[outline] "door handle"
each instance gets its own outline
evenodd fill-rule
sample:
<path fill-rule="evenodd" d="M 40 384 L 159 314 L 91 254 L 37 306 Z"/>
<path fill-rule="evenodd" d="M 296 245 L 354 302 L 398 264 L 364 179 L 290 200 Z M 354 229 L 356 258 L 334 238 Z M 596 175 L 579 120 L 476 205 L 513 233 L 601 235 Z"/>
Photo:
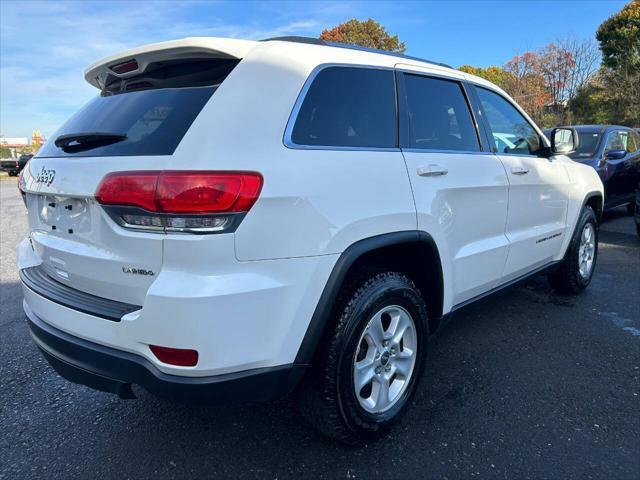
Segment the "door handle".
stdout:
<path fill-rule="evenodd" d="M 511 173 L 515 175 L 524 175 L 528 173 L 529 173 L 530 169 L 527 167 L 520 166 L 516 166 L 511 168 Z"/>
<path fill-rule="evenodd" d="M 417 174 L 424 177 L 429 176 L 442 176 L 448 174 L 448 170 L 447 168 L 437 164 L 431 164 L 426 166 L 421 166 L 417 168 Z"/>

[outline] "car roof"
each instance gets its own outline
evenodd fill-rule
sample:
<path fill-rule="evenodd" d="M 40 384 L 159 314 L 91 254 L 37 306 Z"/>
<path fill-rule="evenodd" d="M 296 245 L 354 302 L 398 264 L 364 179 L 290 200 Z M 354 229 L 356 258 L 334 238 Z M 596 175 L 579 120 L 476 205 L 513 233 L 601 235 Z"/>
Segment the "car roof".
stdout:
<path fill-rule="evenodd" d="M 415 60 L 421 62 L 448 68 L 453 69 L 450 65 L 440 62 L 433 61 L 417 57 L 407 55 L 401 52 L 389 51 L 350 44 L 346 44 L 338 42 L 328 41 L 316 38 L 299 36 L 281 36 L 279 37 L 273 37 L 261 40 L 262 42 L 273 41 L 283 41 L 301 43 L 341 48 L 391 56 L 408 60 Z"/>

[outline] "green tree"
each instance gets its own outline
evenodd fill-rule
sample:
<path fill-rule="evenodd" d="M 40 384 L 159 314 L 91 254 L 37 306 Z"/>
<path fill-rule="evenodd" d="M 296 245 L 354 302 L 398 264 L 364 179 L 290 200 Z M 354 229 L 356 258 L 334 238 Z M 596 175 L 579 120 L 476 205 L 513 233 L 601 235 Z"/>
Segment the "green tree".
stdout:
<path fill-rule="evenodd" d="M 405 52 L 405 44 L 399 40 L 398 35 L 390 35 L 382 25 L 370 18 L 365 21 L 360 21 L 356 19 L 352 19 L 344 23 L 338 25 L 330 29 L 326 29 L 322 31 L 319 38 L 323 40 L 355 45 L 384 50 L 403 53 Z"/>
<path fill-rule="evenodd" d="M 615 14 L 601 24 L 596 33 L 596 38 L 599 42 L 604 66 L 614 70 L 631 69 L 640 69 L 640 0 L 633 0 Z"/>
<path fill-rule="evenodd" d="M 574 123 L 599 124 L 617 123 L 613 116 L 612 111 L 611 100 L 604 85 L 604 79 L 601 73 L 598 73 L 592 81 L 577 90 L 575 97 L 570 102 L 569 107 L 574 117 Z"/>
<path fill-rule="evenodd" d="M 640 0 L 634 0 L 600 25 L 596 34 L 603 57 L 603 66 L 601 74 L 609 108 L 613 122 L 636 126 L 640 126 Z"/>
<path fill-rule="evenodd" d="M 0 158 L 11 158 L 11 149 L 3 146 L 4 147 L 0 147 Z"/>

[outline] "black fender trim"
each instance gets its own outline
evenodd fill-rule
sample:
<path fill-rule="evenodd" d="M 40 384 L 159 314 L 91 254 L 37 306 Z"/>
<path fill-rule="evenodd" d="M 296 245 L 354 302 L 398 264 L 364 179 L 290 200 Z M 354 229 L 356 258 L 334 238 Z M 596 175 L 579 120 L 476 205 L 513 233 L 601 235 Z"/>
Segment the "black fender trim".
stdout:
<path fill-rule="evenodd" d="M 595 212 L 598 226 L 602 223 L 601 222 L 604 210 L 604 197 L 602 192 L 596 191 L 589 191 L 585 196 L 583 200 L 582 204 L 578 213 L 577 220 L 573 227 L 571 231 L 570 239 L 565 250 L 562 253 L 564 259 L 567 254 L 568 249 L 572 238 L 577 228 L 581 213 L 584 209 L 590 199 L 597 197 L 601 199 L 602 204 L 600 212 Z"/>
<path fill-rule="evenodd" d="M 383 234 L 358 241 L 348 247 L 339 257 L 332 271 L 321 295 L 297 354 L 294 364 L 299 365 L 307 365 L 311 363 L 317 347 L 324 333 L 326 324 L 329 320 L 341 287 L 350 268 L 358 258 L 367 253 L 382 248 L 407 243 L 425 242 L 436 252 L 438 261 L 436 266 L 439 273 L 440 291 L 443 291 L 442 286 L 443 278 L 439 252 L 436 244 L 431 235 L 423 231 L 411 230 Z"/>
<path fill-rule="evenodd" d="M 602 202 L 602 204 L 600 212 L 595 212 L 598 223 L 599 225 L 601 222 L 602 216 L 605 208 L 605 204 L 604 197 L 603 193 L 598 191 L 589 191 L 585 196 L 583 200 L 582 205 L 580 211 L 581 212 L 587 204 L 590 199 L 595 197 L 599 197 Z"/>

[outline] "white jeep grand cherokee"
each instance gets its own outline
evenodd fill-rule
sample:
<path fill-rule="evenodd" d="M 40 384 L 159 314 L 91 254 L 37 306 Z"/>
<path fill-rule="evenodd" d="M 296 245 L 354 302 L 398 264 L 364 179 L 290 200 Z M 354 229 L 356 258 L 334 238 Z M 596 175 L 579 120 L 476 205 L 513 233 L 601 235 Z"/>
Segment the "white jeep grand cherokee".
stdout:
<path fill-rule="evenodd" d="M 555 289 L 576 293 L 588 286 L 596 263 L 598 222 L 603 202 L 603 187 L 595 171 L 563 156 L 576 147 L 577 135 L 572 129 L 555 129 L 550 144 L 530 119 L 503 91 L 486 81 L 442 65 L 410 57 L 292 36 L 259 42 L 211 38 L 191 38 L 131 49 L 88 67 L 84 78 L 101 92 L 62 127 L 31 161 L 19 184 L 29 211 L 29 233 L 18 249 L 26 315 L 34 341 L 63 378 L 131 398 L 133 383 L 164 397 L 205 401 L 262 401 L 281 397 L 300 385 L 300 402 L 312 423 L 325 433 L 347 442 L 365 441 L 383 432 L 405 410 L 421 376 L 429 337 L 454 310 L 534 274 L 546 273 Z"/>

